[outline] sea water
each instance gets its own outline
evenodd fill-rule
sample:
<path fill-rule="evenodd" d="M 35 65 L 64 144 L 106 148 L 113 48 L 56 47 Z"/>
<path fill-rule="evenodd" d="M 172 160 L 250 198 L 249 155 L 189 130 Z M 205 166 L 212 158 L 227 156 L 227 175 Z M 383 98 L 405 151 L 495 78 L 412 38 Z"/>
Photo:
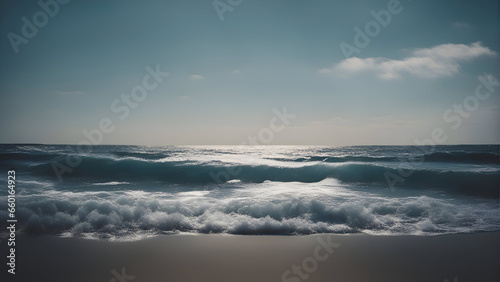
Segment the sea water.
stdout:
<path fill-rule="evenodd" d="M 363 146 L 343 147 L 309 146 L 91 146 L 82 147 L 63 145 L 0 145 L 0 168 L 6 176 L 8 170 L 16 170 L 16 213 L 18 229 L 21 233 L 118 239 L 123 238 L 135 238 L 183 232 L 195 233 L 266 234 L 295 235 L 322 233 L 366 233 L 380 235 L 432 235 L 500 230 L 499 203 L 500 145 L 462 145 L 425 147 L 417 146 Z M 0 222 L 8 220 L 7 203 L 7 188 L 0 191 Z"/>

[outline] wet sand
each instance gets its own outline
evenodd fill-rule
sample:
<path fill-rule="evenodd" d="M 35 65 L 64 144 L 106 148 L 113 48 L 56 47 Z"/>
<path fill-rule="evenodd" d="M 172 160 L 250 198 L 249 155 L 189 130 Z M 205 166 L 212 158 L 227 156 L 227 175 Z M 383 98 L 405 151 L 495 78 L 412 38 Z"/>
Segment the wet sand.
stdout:
<path fill-rule="evenodd" d="M 499 232 L 449 235 L 427 237 L 411 236 L 372 236 L 364 234 L 346 235 L 275 236 L 199 235 L 168 235 L 131 242 L 114 242 L 50 236 L 18 236 L 17 241 L 16 275 L 7 275 L 6 258 L 6 240 L 1 241 L 2 259 L 2 281 L 141 281 L 232 281 L 253 282 L 276 281 L 385 281 L 455 281 L 499 281 Z"/>

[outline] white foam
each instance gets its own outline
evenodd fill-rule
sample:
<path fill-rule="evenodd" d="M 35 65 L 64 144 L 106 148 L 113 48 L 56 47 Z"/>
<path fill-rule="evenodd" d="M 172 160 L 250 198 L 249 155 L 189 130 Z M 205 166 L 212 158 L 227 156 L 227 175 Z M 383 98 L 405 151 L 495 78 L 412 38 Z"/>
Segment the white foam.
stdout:
<path fill-rule="evenodd" d="M 83 192 L 57 191 L 35 195 L 18 195 L 19 207 L 17 212 L 22 232 L 43 233 L 101 238 L 142 238 L 143 234 L 157 234 L 167 232 L 233 233 L 240 234 L 293 234 L 362 232 L 379 235 L 398 234 L 428 235 L 465 232 L 499 230 L 498 205 L 495 200 L 482 200 L 478 203 L 466 198 L 461 199 L 441 198 L 426 196 L 386 197 L 375 193 L 349 190 L 334 180 L 329 179 L 313 184 L 273 182 L 254 184 L 234 183 L 232 189 L 224 187 L 215 190 L 197 191 L 187 191 L 178 193 L 133 191 Z M 0 220 L 7 220 L 7 214 L 4 209 L 0 211 Z M 253 185 L 251 190 L 247 185 Z"/>

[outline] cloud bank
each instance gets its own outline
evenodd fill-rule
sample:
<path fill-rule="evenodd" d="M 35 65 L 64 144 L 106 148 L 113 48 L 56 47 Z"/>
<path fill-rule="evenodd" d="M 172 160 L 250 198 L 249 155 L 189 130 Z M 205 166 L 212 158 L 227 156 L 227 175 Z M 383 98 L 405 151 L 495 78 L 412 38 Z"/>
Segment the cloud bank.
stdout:
<path fill-rule="evenodd" d="M 386 58 L 382 57 L 370 58 L 360 58 L 356 57 L 345 59 L 332 67 L 318 70 L 318 73 L 325 74 L 331 73 L 340 76 L 345 77 L 364 72 L 373 72 L 378 78 L 386 80 L 400 79 L 405 75 L 422 78 L 430 79 L 451 76 L 459 72 L 460 63 L 472 60 L 482 56 L 496 56 L 495 52 L 487 47 L 483 46 L 481 42 L 475 42 L 468 45 L 462 44 L 444 44 L 429 48 L 417 49 L 412 52 L 410 56 L 400 60 Z"/>

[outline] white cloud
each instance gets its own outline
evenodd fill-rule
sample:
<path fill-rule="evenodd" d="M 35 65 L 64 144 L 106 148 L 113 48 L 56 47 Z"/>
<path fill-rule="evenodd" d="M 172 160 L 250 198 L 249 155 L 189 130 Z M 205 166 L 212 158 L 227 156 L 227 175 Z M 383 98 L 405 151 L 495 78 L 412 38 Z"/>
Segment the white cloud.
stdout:
<path fill-rule="evenodd" d="M 467 29 L 471 27 L 470 25 L 464 22 L 454 22 L 450 25 L 452 25 L 452 27 L 459 29 Z"/>
<path fill-rule="evenodd" d="M 411 53 L 411 56 L 400 60 L 389 59 L 381 57 L 364 59 L 355 57 L 343 60 L 329 69 L 321 69 L 317 71 L 322 74 L 331 73 L 341 76 L 348 76 L 356 73 L 365 72 L 372 72 L 382 79 L 389 80 L 401 78 L 404 74 L 422 78 L 429 78 L 429 79 L 448 76 L 458 73 L 461 62 L 471 60 L 481 56 L 494 56 L 497 54 L 487 47 L 483 46 L 481 42 L 476 42 L 469 45 L 461 44 L 444 44 L 429 48 L 417 49 Z"/>
<path fill-rule="evenodd" d="M 195 74 L 192 75 L 188 78 L 191 80 L 202 80 L 206 78 L 201 75 Z"/>
<path fill-rule="evenodd" d="M 235 75 L 240 74 L 241 73 L 239 69 L 234 69 L 231 73 Z"/>

